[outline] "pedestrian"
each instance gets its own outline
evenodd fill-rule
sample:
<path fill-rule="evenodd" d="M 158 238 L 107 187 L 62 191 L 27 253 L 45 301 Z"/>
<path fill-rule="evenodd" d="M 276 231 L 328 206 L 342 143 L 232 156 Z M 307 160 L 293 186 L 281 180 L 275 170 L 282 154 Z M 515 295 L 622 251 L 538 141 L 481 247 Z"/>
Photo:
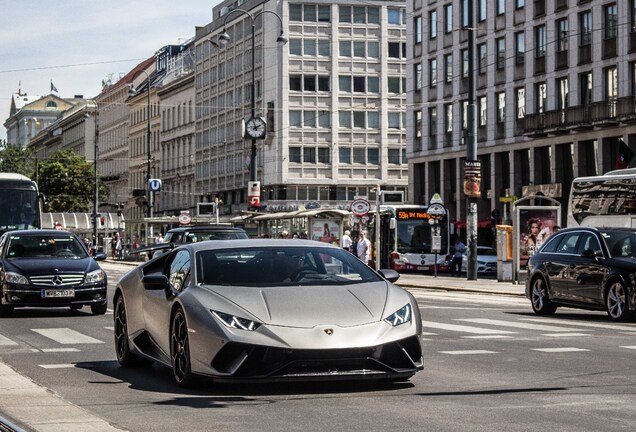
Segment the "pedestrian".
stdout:
<path fill-rule="evenodd" d="M 350 234 L 351 236 L 351 234 L 349 230 L 345 230 L 344 234 L 341 239 L 341 247 L 347 251 L 351 252 L 352 240 Z"/>
<path fill-rule="evenodd" d="M 455 244 L 455 248 L 451 264 L 452 275 L 457 277 L 461 277 L 462 266 L 463 260 L 463 255 L 466 250 L 466 247 L 460 240 L 457 236 Z"/>
<path fill-rule="evenodd" d="M 155 244 L 161 244 L 163 241 L 163 236 L 161 232 L 160 232 L 156 235 L 155 240 Z"/>
<path fill-rule="evenodd" d="M 357 256 L 361 261 L 367 265 L 369 261 L 371 253 L 371 245 L 370 241 L 366 237 L 366 232 L 361 230 L 358 241 L 356 245 L 356 250 Z"/>

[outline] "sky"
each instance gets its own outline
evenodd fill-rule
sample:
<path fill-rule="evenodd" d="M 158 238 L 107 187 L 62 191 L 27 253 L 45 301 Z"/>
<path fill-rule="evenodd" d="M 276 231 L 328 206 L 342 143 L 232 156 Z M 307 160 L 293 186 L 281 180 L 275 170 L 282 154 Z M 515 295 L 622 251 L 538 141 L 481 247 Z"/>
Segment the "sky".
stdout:
<path fill-rule="evenodd" d="M 111 0 L 106 2 L 95 0 L 0 0 L 0 100 L 0 140 L 6 139 L 6 130 L 3 125 L 9 114 L 12 94 L 20 90 L 30 96 L 43 96 L 49 94 L 53 83 L 60 98 L 71 98 L 78 94 L 90 99 L 100 93 L 102 80 L 112 74 L 114 81 L 165 45 L 178 44 L 194 36 L 196 26 L 204 26 L 212 22 L 212 9 L 220 0 L 188 0 L 177 2 L 170 0 Z"/>

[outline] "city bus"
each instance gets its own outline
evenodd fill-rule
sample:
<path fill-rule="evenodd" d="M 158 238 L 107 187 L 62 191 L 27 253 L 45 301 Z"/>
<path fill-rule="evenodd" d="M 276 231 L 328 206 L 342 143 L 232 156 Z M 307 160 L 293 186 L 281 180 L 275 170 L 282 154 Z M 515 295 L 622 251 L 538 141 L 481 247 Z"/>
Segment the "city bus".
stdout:
<path fill-rule="evenodd" d="M 581 177 L 573 179 L 568 205 L 567 216 L 567 226 L 623 227 L 636 228 L 636 169 L 632 168 L 611 171 L 601 176 Z"/>
<path fill-rule="evenodd" d="M 448 212 L 443 216 L 432 216 L 427 213 L 427 205 L 415 205 L 402 204 L 398 205 L 380 205 L 380 247 L 379 256 L 380 268 L 389 268 L 399 271 L 434 271 L 434 267 L 437 257 L 438 270 L 448 270 L 448 264 L 445 258 L 450 249 L 450 224 Z M 433 237 L 436 232 L 441 238 L 441 245 L 437 255 L 433 249 Z M 375 238 L 374 234 L 370 238 L 372 242 Z"/>
<path fill-rule="evenodd" d="M 10 230 L 23 229 L 41 229 L 42 206 L 44 199 L 39 193 L 36 182 L 23 175 L 12 173 L 0 173 L 0 234 Z"/>

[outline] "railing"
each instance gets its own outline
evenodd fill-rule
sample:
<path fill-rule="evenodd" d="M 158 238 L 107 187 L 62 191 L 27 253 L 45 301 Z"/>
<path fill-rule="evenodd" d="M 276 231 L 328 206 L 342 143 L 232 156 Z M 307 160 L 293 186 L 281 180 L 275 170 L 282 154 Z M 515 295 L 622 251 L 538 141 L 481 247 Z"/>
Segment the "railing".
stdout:
<path fill-rule="evenodd" d="M 596 126 L 606 126 L 613 125 L 623 122 L 636 122 L 636 97 L 624 97 L 598 102 L 535 114 L 526 114 L 523 120 L 523 130 L 525 135 L 538 135 L 563 132 L 573 129 L 587 129 Z"/>

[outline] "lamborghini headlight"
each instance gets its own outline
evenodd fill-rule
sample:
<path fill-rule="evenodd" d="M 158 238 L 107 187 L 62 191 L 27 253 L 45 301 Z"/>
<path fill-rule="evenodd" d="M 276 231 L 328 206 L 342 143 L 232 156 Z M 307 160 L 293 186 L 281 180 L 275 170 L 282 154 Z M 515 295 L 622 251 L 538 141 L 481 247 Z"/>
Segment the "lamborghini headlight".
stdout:
<path fill-rule="evenodd" d="M 407 303 L 406 305 L 386 318 L 385 319 L 386 322 L 393 326 L 397 326 L 411 321 L 412 314 L 411 305 Z"/>
<path fill-rule="evenodd" d="M 18 273 L 14 272 L 6 272 L 5 274 L 5 278 L 6 282 L 13 284 L 15 284 L 28 285 L 29 283 L 28 279 L 24 276 Z"/>
<path fill-rule="evenodd" d="M 99 269 L 91 272 L 86 275 L 86 279 L 85 280 L 86 283 L 94 283 L 99 282 L 104 280 L 106 276 L 105 272 L 103 270 Z"/>
<path fill-rule="evenodd" d="M 261 323 L 229 314 L 217 311 L 211 310 L 212 314 L 218 319 L 226 326 L 230 328 L 239 329 L 249 331 L 253 331 L 260 327 Z"/>

